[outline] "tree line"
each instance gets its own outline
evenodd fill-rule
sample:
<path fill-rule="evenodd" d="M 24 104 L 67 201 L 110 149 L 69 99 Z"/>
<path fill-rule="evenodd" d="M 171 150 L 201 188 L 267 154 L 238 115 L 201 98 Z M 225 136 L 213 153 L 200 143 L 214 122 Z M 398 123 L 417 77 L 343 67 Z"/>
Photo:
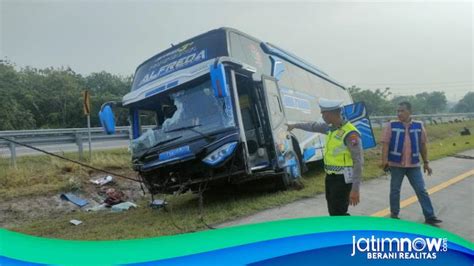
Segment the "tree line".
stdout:
<path fill-rule="evenodd" d="M 51 128 L 62 128 L 85 127 L 86 123 L 86 118 L 83 113 L 83 97 L 82 92 L 87 89 L 91 95 L 91 123 L 93 127 L 100 126 L 98 114 L 101 105 L 105 102 L 114 100 L 119 101 L 131 89 L 132 76 L 122 76 L 104 72 L 92 73 L 86 76 L 80 75 L 68 67 L 39 69 L 28 67 L 18 69 L 15 65 L 8 61 L 0 60 L 0 130 L 13 130 Z M 449 111 L 460 112 L 474 112 L 474 92 L 468 92 L 452 109 L 448 110 L 446 97 L 443 91 L 425 92 L 408 96 L 392 96 L 390 88 L 371 90 L 363 89 L 355 86 L 348 88 L 354 101 L 364 101 L 371 115 L 394 115 L 395 110 L 398 103 L 405 100 L 411 102 L 415 113 L 431 114 Z M 125 110 L 117 110 L 117 124 L 126 126 L 128 115 Z"/>
<path fill-rule="evenodd" d="M 45 128 L 63 128 L 86 127 L 86 117 L 83 112 L 83 90 L 90 90 L 91 99 L 91 126 L 100 126 L 98 114 L 101 105 L 105 102 L 113 100 L 120 100 L 131 88 L 132 76 L 123 76 L 111 74 L 104 71 L 84 76 L 77 73 L 68 67 L 39 69 L 28 67 L 17 70 L 13 64 L 7 61 L 0 61 L 0 130 L 40 129 Z M 118 124 L 126 125 L 127 114 L 124 110 L 117 112 Z"/>
<path fill-rule="evenodd" d="M 355 86 L 353 86 L 348 88 L 348 89 L 352 96 L 354 101 L 364 101 L 367 107 L 369 114 L 374 115 L 395 115 L 395 111 L 399 102 L 407 101 L 412 104 L 412 110 L 414 114 L 430 114 L 450 112 L 461 113 L 474 112 L 474 92 L 469 92 L 456 104 L 452 108 L 448 108 L 448 102 L 444 92 L 440 91 L 424 92 L 413 95 L 401 95 L 393 96 L 389 88 L 372 90 L 364 90 Z"/>

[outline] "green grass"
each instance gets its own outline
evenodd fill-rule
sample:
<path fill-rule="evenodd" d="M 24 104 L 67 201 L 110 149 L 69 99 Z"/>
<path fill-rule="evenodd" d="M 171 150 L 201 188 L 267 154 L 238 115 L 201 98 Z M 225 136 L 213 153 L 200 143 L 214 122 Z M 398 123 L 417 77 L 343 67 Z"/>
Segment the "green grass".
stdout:
<path fill-rule="evenodd" d="M 92 173 L 88 168 L 47 155 L 40 155 L 36 156 L 25 156 L 17 157 L 17 169 L 10 167 L 10 158 L 0 158 L 0 200 L 6 200 L 21 196 L 24 197 L 42 195 L 51 195 L 60 191 L 69 191 L 81 189 L 84 183 L 88 181 Z M 117 149 L 113 150 L 92 152 L 92 165 L 96 167 L 124 174 L 135 176 L 130 167 L 130 155 L 126 149 Z M 76 153 L 66 153 L 61 155 L 74 160 L 78 160 Z"/>
<path fill-rule="evenodd" d="M 198 202 L 197 196 L 188 193 L 177 197 L 173 196 L 166 197 L 173 211 L 156 210 L 147 207 L 148 199 L 144 199 L 138 202 L 140 208 L 121 213 L 89 213 L 81 212 L 69 213 L 59 217 L 47 217 L 28 222 L 11 228 L 16 231 L 41 236 L 68 239 L 123 239 L 148 237 L 175 234 L 206 229 L 204 223 L 199 219 Z M 292 202 L 299 199 L 312 197 L 324 191 L 324 174 L 318 164 L 313 164 L 305 175 L 303 181 L 305 189 L 275 192 L 271 193 L 254 184 L 247 185 L 245 191 L 230 191 L 219 193 L 205 195 L 204 210 L 205 221 L 209 224 L 214 224 L 230 220 L 266 209 Z M 40 193 L 43 188 L 49 193 L 67 185 L 68 177 L 80 175 L 83 183 L 88 173 L 79 167 L 60 162 L 40 156 L 24 158 L 18 170 L 10 170 L 0 172 L 0 182 L 2 189 L 12 195 L 22 195 L 16 191 L 28 184 L 26 173 L 35 175 L 33 188 L 24 189 L 31 195 Z M 459 137 L 459 132 L 463 127 L 474 128 L 474 121 L 457 124 L 447 124 L 435 126 L 427 126 L 429 141 L 429 155 L 431 160 L 454 154 L 461 151 L 474 148 L 474 136 Z M 110 168 L 130 173 L 128 156 L 125 150 L 94 153 L 94 163 L 103 167 Z M 375 178 L 383 174 L 382 170 L 378 166 L 380 159 L 380 146 L 365 152 L 364 180 Z M 78 219 L 85 222 L 78 226 L 72 226 L 67 222 L 71 219 Z M 41 167 L 31 170 L 26 165 L 37 165 Z M 379 140 L 380 130 L 375 130 L 375 134 Z M 63 172 L 66 166 L 72 168 L 69 172 Z M 6 180 L 5 173 L 15 180 Z M 50 177 L 51 172 L 56 175 Z M 49 183 L 51 187 L 45 186 Z"/>

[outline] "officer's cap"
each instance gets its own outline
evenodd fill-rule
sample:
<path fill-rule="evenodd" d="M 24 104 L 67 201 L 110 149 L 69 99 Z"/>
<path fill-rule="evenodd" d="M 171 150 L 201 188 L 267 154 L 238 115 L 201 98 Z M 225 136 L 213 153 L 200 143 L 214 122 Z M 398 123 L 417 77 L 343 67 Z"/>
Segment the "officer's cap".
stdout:
<path fill-rule="evenodd" d="M 320 98 L 319 103 L 319 107 L 320 105 L 321 112 L 327 111 L 331 111 L 336 110 L 342 108 L 343 104 L 343 101 L 341 100 L 331 100 L 324 98 Z"/>

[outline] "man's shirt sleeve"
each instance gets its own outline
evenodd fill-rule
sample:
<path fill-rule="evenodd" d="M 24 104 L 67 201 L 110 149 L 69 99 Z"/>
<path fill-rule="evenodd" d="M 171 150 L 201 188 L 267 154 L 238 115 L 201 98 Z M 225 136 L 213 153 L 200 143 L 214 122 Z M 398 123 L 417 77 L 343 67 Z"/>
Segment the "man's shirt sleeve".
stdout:
<path fill-rule="evenodd" d="M 299 129 L 311 132 L 314 132 L 326 134 L 329 130 L 329 128 L 327 124 L 325 123 L 315 122 L 311 122 L 309 123 L 298 123 L 293 125 L 294 127 Z"/>
<path fill-rule="evenodd" d="M 363 150 L 361 138 L 357 132 L 350 132 L 346 137 L 344 141 L 350 152 L 353 162 L 353 176 L 352 191 L 359 192 L 360 183 L 362 178 L 362 172 L 364 160 L 363 154 Z"/>

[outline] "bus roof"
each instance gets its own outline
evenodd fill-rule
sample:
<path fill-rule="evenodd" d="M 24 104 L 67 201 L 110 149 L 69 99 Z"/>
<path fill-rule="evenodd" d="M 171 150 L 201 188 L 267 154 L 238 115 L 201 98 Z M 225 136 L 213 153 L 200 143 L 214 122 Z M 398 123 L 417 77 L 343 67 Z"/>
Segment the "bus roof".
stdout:
<path fill-rule="evenodd" d="M 317 67 L 309 63 L 305 60 L 270 43 L 262 41 L 252 36 L 233 28 L 227 27 L 221 27 L 198 35 L 173 45 L 165 50 L 158 53 L 154 55 L 142 63 L 136 68 L 136 72 L 143 66 L 152 60 L 162 55 L 166 55 L 174 50 L 178 47 L 202 38 L 203 37 L 220 31 L 224 31 L 227 35 L 228 32 L 234 32 L 252 40 L 259 43 L 267 54 L 273 55 L 283 59 L 297 66 L 306 70 L 319 77 L 344 89 L 346 88 L 341 84 L 334 80 L 328 75 Z M 226 41 L 227 45 L 226 49 L 229 53 L 229 40 Z"/>

